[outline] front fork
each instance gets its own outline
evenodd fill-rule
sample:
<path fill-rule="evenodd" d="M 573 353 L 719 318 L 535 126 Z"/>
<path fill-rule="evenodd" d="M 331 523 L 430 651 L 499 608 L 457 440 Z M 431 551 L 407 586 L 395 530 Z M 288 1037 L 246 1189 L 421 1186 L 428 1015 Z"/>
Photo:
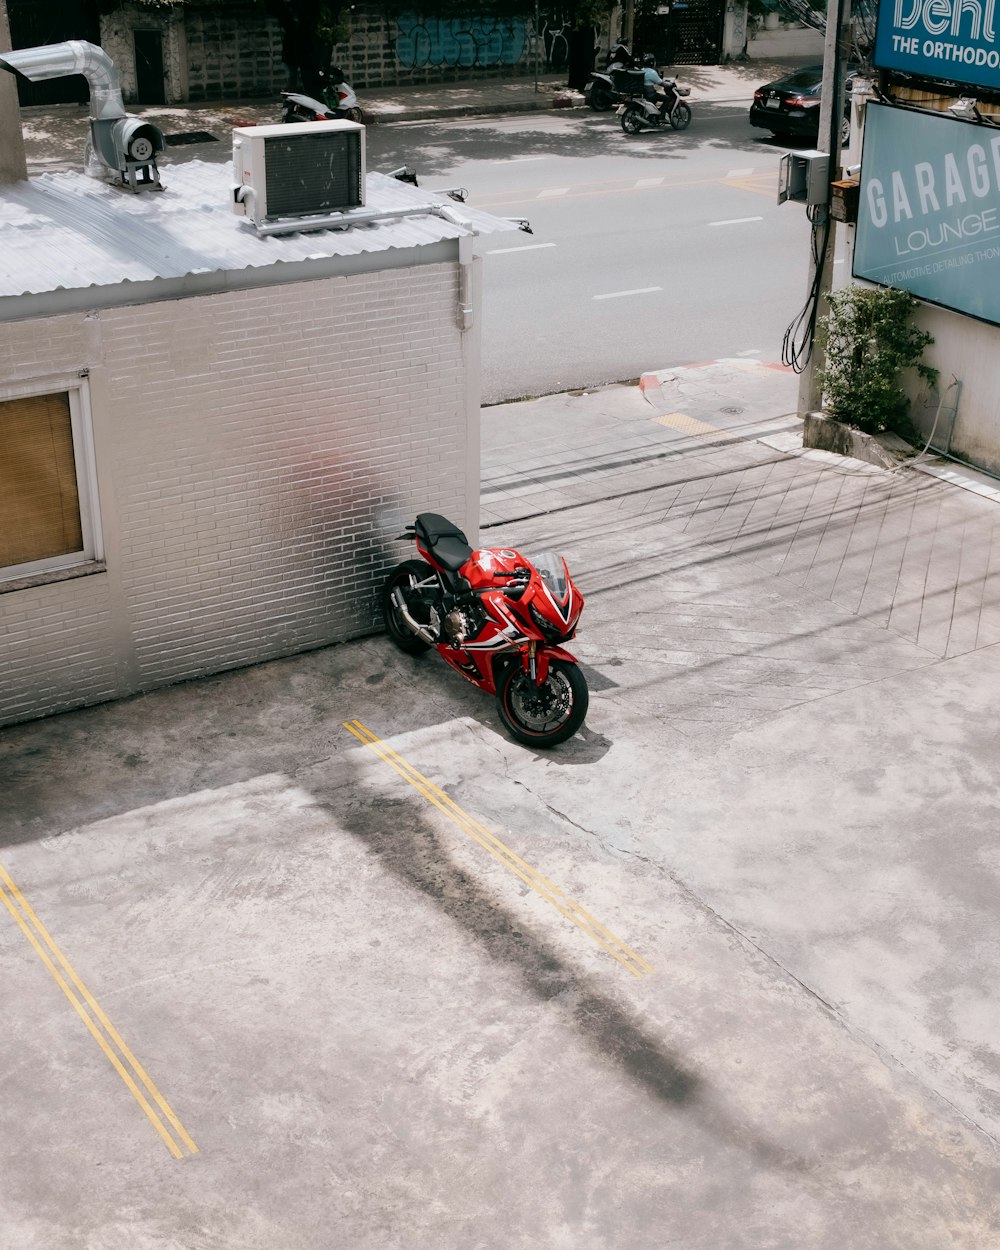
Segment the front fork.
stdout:
<path fill-rule="evenodd" d="M 538 686 L 543 685 L 547 679 L 549 663 L 548 650 L 543 650 L 539 655 L 537 640 L 531 640 L 522 654 L 522 663 L 532 682 Z"/>

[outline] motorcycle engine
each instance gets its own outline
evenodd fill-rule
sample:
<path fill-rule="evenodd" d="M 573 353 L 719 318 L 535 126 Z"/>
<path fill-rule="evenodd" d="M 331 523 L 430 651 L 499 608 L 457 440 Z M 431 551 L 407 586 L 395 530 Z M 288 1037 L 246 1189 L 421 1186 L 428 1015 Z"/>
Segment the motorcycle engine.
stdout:
<path fill-rule="evenodd" d="M 485 620 L 482 610 L 455 608 L 446 614 L 442 623 L 444 634 L 453 645 L 459 646 L 479 633 Z"/>

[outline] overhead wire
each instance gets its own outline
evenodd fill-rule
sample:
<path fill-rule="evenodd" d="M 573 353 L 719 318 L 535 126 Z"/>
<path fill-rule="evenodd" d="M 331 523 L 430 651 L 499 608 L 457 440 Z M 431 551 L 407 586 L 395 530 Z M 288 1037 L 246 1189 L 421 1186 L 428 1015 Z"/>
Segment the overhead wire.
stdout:
<path fill-rule="evenodd" d="M 812 279 L 804 306 L 786 329 L 782 343 L 782 363 L 797 373 L 802 374 L 812 355 L 820 304 L 822 300 L 825 260 L 830 242 L 833 220 L 830 210 L 828 189 L 826 204 L 812 204 L 807 206 L 807 216 L 812 226 L 811 236 L 812 252 Z M 838 105 L 831 104 L 829 111 L 829 131 L 826 151 L 831 154 L 831 176 L 833 154 L 838 153 L 841 122 L 841 111 Z M 833 77 L 833 101 L 839 101 L 841 97 L 841 60 L 839 46 Z"/>

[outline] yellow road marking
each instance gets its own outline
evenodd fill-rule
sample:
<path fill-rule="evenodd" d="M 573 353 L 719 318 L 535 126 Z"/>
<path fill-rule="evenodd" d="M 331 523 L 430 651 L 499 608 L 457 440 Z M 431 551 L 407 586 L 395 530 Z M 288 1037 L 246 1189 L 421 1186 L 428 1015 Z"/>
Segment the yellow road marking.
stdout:
<path fill-rule="evenodd" d="M 199 1150 L 146 1072 L 110 1022 L 101 1008 L 59 948 L 6 870 L 0 865 L 0 897 L 18 926 L 132 1094 L 175 1158 L 182 1158 L 183 1151 L 169 1131 L 171 1127 L 180 1142 L 192 1155 Z M 160 1111 L 159 1115 L 138 1086 L 136 1076 Z"/>
<path fill-rule="evenodd" d="M 684 434 L 694 436 L 700 436 L 707 439 L 729 437 L 729 434 L 725 431 L 680 412 L 675 412 L 652 418 L 655 422 Z"/>
<path fill-rule="evenodd" d="M 750 177 L 722 179 L 723 184 L 774 199 L 777 192 L 777 174 L 762 174 Z"/>
<path fill-rule="evenodd" d="M 641 977 L 654 971 L 649 964 L 606 928 L 570 899 L 556 886 L 543 877 L 482 825 L 466 813 L 443 791 L 418 771 L 359 721 L 344 722 L 344 727 L 374 752 L 494 858 L 528 885 L 636 976 Z"/>
<path fill-rule="evenodd" d="M 591 188 L 571 189 L 558 197 L 562 200 L 597 197 L 637 191 L 668 191 L 708 186 L 729 186 L 773 197 L 777 190 L 777 173 L 764 173 L 758 176 L 762 180 L 757 184 L 756 176 L 744 178 L 722 178 L 716 177 L 672 180 L 640 185 L 635 181 L 618 183 L 590 184 Z M 523 207 L 538 203 L 541 191 L 518 188 L 503 194 L 503 198 L 495 199 L 488 197 L 477 205 L 482 208 L 491 209 L 506 207 Z"/>

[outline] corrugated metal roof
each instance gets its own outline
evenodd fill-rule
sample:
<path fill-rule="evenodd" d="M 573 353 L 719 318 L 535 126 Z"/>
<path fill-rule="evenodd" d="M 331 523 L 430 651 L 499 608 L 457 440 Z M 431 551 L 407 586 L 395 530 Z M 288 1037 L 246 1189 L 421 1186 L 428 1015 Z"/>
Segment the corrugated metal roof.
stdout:
<path fill-rule="evenodd" d="M 50 173 L 0 188 L 0 298 L 234 271 L 328 257 L 346 257 L 438 243 L 471 234 L 488 234 L 517 228 L 511 222 L 379 173 L 367 174 L 366 208 L 381 212 L 402 211 L 433 202 L 449 206 L 469 222 L 466 226 L 429 213 L 337 229 L 261 237 L 249 221 L 231 209 L 232 178 L 230 166 L 197 161 L 170 166 L 163 174 L 165 191 L 134 193 L 75 172 Z"/>

